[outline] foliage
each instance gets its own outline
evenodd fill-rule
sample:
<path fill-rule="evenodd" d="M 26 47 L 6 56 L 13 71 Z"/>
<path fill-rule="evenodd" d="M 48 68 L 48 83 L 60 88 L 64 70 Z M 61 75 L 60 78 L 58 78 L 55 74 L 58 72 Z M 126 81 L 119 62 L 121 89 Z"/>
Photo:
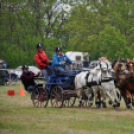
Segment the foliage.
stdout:
<path fill-rule="evenodd" d="M 134 21 L 134 15 L 133 2 L 132 0 L 128 1 L 124 0 L 120 1 L 112 0 L 88 0 L 88 1 L 77 6 L 72 10 L 72 13 L 69 19 L 69 23 L 65 24 L 63 30 L 71 37 L 69 41 L 68 48 L 71 48 L 71 50 L 80 51 L 88 51 L 93 59 L 96 59 L 101 56 L 108 56 L 108 59 L 112 60 L 117 58 L 120 57 L 128 58 L 127 57 L 131 58 L 133 57 L 133 53 L 134 29 L 133 25 Z"/>
<path fill-rule="evenodd" d="M 21 64 L 34 64 L 34 55 L 36 51 L 35 47 L 37 43 L 42 43 L 45 47 L 46 53 L 48 54 L 50 61 L 56 46 L 62 46 L 64 52 L 69 51 L 78 51 L 87 52 L 92 56 L 92 60 L 96 59 L 101 56 L 107 56 L 110 60 L 118 58 L 118 57 L 131 58 L 133 57 L 134 43 L 134 10 L 133 6 L 134 4 L 133 0 L 123 0 L 119 1 L 115 0 L 22 0 L 1 0 L 0 3 L 0 51 L 0 59 L 5 59 L 9 67 L 15 67 Z M 69 13 L 62 11 L 62 5 L 69 3 L 72 7 Z"/>

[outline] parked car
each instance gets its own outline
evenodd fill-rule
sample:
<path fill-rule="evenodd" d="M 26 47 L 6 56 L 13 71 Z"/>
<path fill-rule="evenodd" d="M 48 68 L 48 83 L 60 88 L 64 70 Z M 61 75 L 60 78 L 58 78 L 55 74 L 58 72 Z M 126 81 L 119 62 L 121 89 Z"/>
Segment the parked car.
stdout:
<path fill-rule="evenodd" d="M 97 65 L 98 67 L 99 61 L 91 61 L 89 65 L 89 68 L 92 69 L 96 67 Z"/>
<path fill-rule="evenodd" d="M 11 74 L 12 73 L 16 74 L 20 79 L 20 77 L 22 73 L 22 66 L 18 66 L 20 67 L 15 68 L 17 69 L 11 70 Z M 37 67 L 33 66 L 29 66 L 29 71 L 31 71 L 35 73 L 39 72 L 40 71 Z"/>

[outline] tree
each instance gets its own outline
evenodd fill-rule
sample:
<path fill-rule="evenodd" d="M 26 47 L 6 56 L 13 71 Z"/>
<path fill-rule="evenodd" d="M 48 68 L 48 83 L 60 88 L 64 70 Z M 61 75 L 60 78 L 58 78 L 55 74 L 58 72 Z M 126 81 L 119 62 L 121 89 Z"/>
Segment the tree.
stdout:
<path fill-rule="evenodd" d="M 107 47 L 109 48 L 107 54 L 113 57 L 110 58 L 116 58 L 119 56 L 128 57 L 132 57 L 133 49 L 133 40 L 134 32 L 133 27 L 134 19 L 133 21 L 134 16 L 133 1 L 131 0 L 130 1 L 124 0 L 120 1 L 112 0 L 89 0 L 77 6 L 72 10 L 72 13 L 69 19 L 69 23 L 64 26 L 64 31 L 70 36 L 69 43 L 68 47 L 72 49 L 72 50 L 83 51 L 88 51 L 91 55 L 91 57 L 98 58 L 95 56 L 102 56 L 102 52 L 106 52 L 105 45 L 110 44 L 112 44 Z M 113 54 L 115 56 L 112 56 L 112 49 L 119 48 L 120 48 L 121 44 L 119 43 L 123 43 L 122 46 L 123 44 L 122 52 L 117 53 L 117 55 Z M 100 47 L 99 48 L 96 44 L 100 43 Z M 117 43 L 115 48 L 114 44 Z M 112 30 L 113 28 L 114 32 L 112 32 L 111 28 Z M 109 38 L 107 40 L 104 38 Z M 110 36 L 111 39 L 109 39 Z M 107 36 L 105 35 L 108 34 Z M 92 45 L 94 44 L 95 46 Z"/>

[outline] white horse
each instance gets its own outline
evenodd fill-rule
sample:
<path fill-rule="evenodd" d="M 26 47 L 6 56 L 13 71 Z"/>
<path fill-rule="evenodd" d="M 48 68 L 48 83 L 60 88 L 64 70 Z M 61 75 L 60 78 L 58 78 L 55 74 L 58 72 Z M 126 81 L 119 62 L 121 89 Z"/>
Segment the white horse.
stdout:
<path fill-rule="evenodd" d="M 97 101 L 97 93 L 99 90 L 103 98 L 103 103 L 105 104 L 106 99 L 106 95 L 107 95 L 113 104 L 114 108 L 117 110 L 119 109 L 117 108 L 119 105 L 119 100 L 116 93 L 115 88 L 114 82 L 111 75 L 110 76 L 109 71 L 112 72 L 114 72 L 114 70 L 113 70 L 111 65 L 106 58 L 102 59 L 100 59 L 100 62 L 98 66 L 89 73 L 90 72 L 83 72 L 79 74 L 75 77 L 75 83 L 76 89 L 80 89 L 81 90 L 77 91 L 77 95 L 81 98 L 79 98 L 80 104 L 78 105 L 81 105 L 82 100 L 82 96 L 81 96 L 83 89 L 83 87 L 90 86 L 90 87 L 93 91 L 94 92 L 96 105 L 100 105 L 100 102 Z M 112 91 L 115 97 L 116 101 L 116 102 L 114 100 L 111 94 Z M 117 104 L 115 103 L 117 102 Z"/>
<path fill-rule="evenodd" d="M 98 74 L 98 76 L 100 80 L 99 80 L 101 85 L 94 86 L 90 87 L 93 89 L 95 97 L 96 105 L 98 109 L 100 107 L 100 103 L 101 102 L 97 101 L 97 91 L 101 91 L 100 92 L 103 98 L 103 107 L 106 107 L 106 96 L 108 96 L 110 100 L 113 104 L 113 105 L 117 111 L 118 109 L 116 108 L 120 105 L 119 100 L 116 93 L 114 82 L 112 75 L 114 72 L 110 63 L 106 58 L 101 58 L 100 60 L 99 58 L 101 71 Z M 113 93 L 113 94 L 115 98 L 115 102 L 111 94 Z"/>
<path fill-rule="evenodd" d="M 100 71 L 100 66 L 97 66 L 97 67 L 90 71 L 85 71 L 80 73 L 76 75 L 75 80 L 75 86 L 77 93 L 77 94 L 79 97 L 79 106 L 83 105 L 82 104 L 82 93 L 84 89 L 89 89 L 89 87 L 88 83 L 94 81 L 96 81 L 99 85 L 99 78 L 97 81 L 96 77 L 93 76 L 97 76 L 97 75 L 101 70 Z M 88 80 L 88 79 L 90 76 L 94 79 L 89 81 Z M 90 90 L 91 92 L 91 89 Z"/>

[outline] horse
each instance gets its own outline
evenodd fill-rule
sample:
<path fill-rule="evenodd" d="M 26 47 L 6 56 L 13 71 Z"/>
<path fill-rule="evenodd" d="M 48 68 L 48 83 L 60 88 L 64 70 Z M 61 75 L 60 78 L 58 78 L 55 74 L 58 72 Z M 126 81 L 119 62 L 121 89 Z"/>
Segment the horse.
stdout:
<path fill-rule="evenodd" d="M 128 73 L 127 69 L 126 62 L 123 58 L 118 58 L 118 59 L 113 61 L 112 65 L 113 69 L 115 72 L 115 83 L 116 87 L 120 90 L 121 95 L 123 98 L 125 102 L 126 106 L 128 109 L 132 109 L 132 107 L 130 105 L 132 96 L 131 98 L 131 96 L 130 91 L 126 88 L 128 88 L 128 83 L 130 82 L 127 82 L 127 77 Z"/>
<path fill-rule="evenodd" d="M 115 91 L 115 85 L 114 87 L 113 77 L 108 73 L 109 69 L 109 68 L 110 63 L 109 65 L 107 62 L 102 62 L 100 61 L 99 65 L 89 72 L 81 72 L 80 74 L 76 75 L 75 80 L 75 85 L 76 89 L 78 89 L 80 90 L 77 90 L 77 94 L 79 97 L 79 105 L 83 104 L 82 103 L 82 92 L 85 86 L 86 88 L 87 86 L 91 88 L 92 89 L 93 89 L 95 97 L 95 101 L 96 105 L 98 104 L 97 99 L 97 92 L 100 91 L 101 91 L 104 102 L 106 99 L 106 95 L 107 95 L 113 104 L 113 105 L 116 111 L 117 109 L 118 111 L 119 101 Z M 111 94 L 112 90 L 113 91 L 115 96 L 116 102 L 114 100 Z M 112 66 L 110 69 L 111 70 L 112 70 Z"/>
<path fill-rule="evenodd" d="M 127 57 L 127 65 L 128 69 L 130 72 L 134 72 L 134 57 L 133 60 L 129 60 Z"/>
<path fill-rule="evenodd" d="M 100 91 L 103 98 L 103 101 L 99 102 L 101 101 L 97 101 L 97 96 L 95 96 L 96 107 L 99 108 L 100 108 L 101 103 L 103 104 L 101 105 L 105 108 L 107 107 L 106 104 L 106 96 L 108 96 L 110 100 L 111 103 L 112 101 L 114 108 L 115 106 L 115 110 L 119 110 L 116 108 L 120 106 L 120 104 L 119 99 L 118 99 L 115 88 L 114 81 L 113 77 L 114 71 L 112 68 L 111 64 L 107 59 L 107 57 L 102 57 L 104 58 L 99 58 L 100 63 L 99 63 L 101 67 L 102 65 L 100 64 L 106 63 L 107 67 L 105 70 L 104 67 L 102 67 L 102 71 L 98 73 L 102 73 L 104 70 L 104 73 L 100 75 L 102 76 L 99 78 L 101 78 L 100 82 L 101 80 L 101 85 L 95 86 L 90 87 L 93 88 L 94 92 L 95 95 L 96 93 L 96 91 Z M 114 100 L 111 95 L 112 92 L 115 98 L 116 102 Z"/>
<path fill-rule="evenodd" d="M 127 57 L 127 63 L 128 71 L 129 71 L 127 75 L 126 82 L 126 87 L 125 87 L 127 91 L 129 93 L 129 97 L 128 95 L 126 99 L 128 100 L 126 101 L 132 102 L 133 107 L 134 105 L 134 57 L 133 60 L 129 60 Z"/>

